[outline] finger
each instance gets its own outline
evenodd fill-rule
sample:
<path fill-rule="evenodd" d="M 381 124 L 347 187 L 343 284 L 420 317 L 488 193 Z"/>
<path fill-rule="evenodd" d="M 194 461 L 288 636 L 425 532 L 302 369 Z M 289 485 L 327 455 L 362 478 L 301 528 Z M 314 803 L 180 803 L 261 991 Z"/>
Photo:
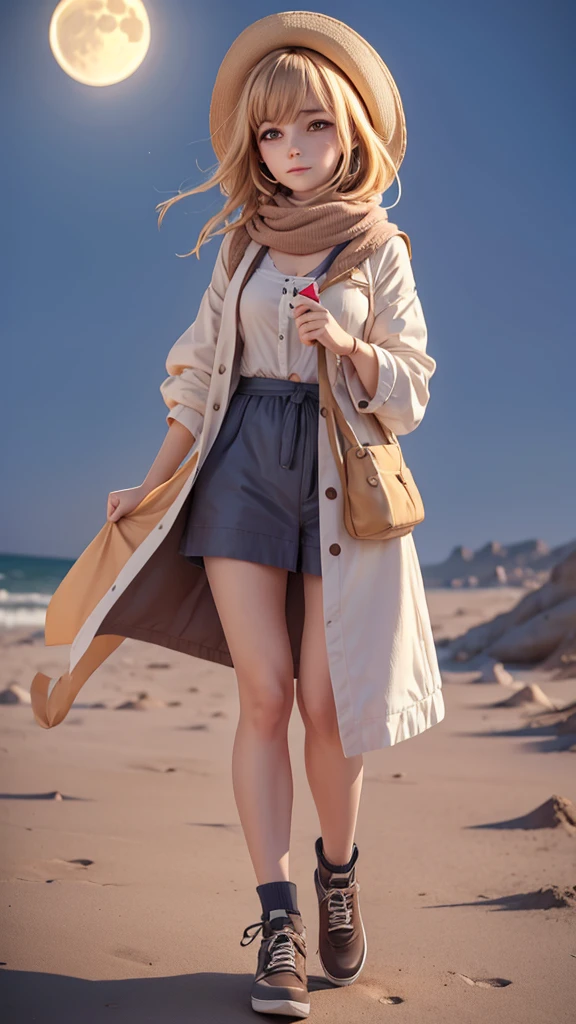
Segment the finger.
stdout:
<path fill-rule="evenodd" d="M 300 337 L 315 337 L 323 333 L 323 328 L 318 325 L 307 325 L 299 331 Z"/>
<path fill-rule="evenodd" d="M 328 317 L 325 311 L 315 309 L 317 310 L 308 310 L 300 314 L 294 319 L 300 322 L 305 322 L 308 320 L 315 319 L 327 323 L 328 321 Z"/>

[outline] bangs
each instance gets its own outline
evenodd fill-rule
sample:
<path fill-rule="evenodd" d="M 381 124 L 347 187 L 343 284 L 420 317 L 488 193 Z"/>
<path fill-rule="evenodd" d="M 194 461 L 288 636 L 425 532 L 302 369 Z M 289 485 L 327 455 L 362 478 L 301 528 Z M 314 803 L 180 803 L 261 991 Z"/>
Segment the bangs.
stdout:
<path fill-rule="evenodd" d="M 255 133 L 264 121 L 275 123 L 293 123 L 304 107 L 308 89 L 311 88 L 319 101 L 318 105 L 329 112 L 333 112 L 334 106 L 331 90 L 320 69 L 305 54 L 282 51 L 280 55 L 267 55 L 273 57 L 268 66 L 262 69 L 251 90 L 248 100 L 248 117 L 251 128 Z"/>

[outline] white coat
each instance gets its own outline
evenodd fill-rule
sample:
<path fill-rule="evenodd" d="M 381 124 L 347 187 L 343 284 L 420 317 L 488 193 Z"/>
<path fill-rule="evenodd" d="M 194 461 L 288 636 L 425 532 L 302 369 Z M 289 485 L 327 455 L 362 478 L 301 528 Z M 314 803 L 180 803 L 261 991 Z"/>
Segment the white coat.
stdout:
<path fill-rule="evenodd" d="M 171 347 L 166 364 L 170 376 L 160 387 L 171 417 L 183 422 L 196 436 L 188 457 L 171 478 L 150 493 L 132 513 L 115 523 L 107 522 L 64 578 L 46 610 L 46 644 L 71 644 L 69 671 L 55 681 L 38 672 L 31 686 L 34 713 L 38 723 L 47 728 L 62 722 L 79 690 L 89 676 L 128 635 L 232 667 L 232 662 L 204 569 L 186 561 L 177 550 L 194 481 L 217 436 L 240 374 L 241 339 L 237 328 L 237 303 L 246 272 L 262 249 L 252 240 L 230 281 L 225 270 L 229 234 L 221 242 L 210 284 L 203 295 L 196 320 Z M 442 686 L 419 563 L 412 534 L 384 541 L 358 540 L 349 535 L 344 525 L 340 477 L 331 452 L 324 413 L 318 416 L 319 514 L 325 633 L 331 679 L 343 751 L 347 757 L 392 745 L 423 732 L 444 718 Z M 350 360 L 326 351 L 329 383 L 344 415 L 361 442 L 382 442 L 378 420 L 399 436 L 413 431 L 421 422 L 429 397 L 428 383 L 437 364 L 426 352 L 427 333 L 406 245 L 395 235 L 341 279 L 325 283 L 321 301 L 350 335 L 362 337 L 368 311 L 368 274 L 373 278 L 375 318 L 368 338 L 378 355 L 379 377 L 375 396 L 370 400 Z M 303 619 L 303 576 L 289 571 L 286 610 L 296 679 Z"/>

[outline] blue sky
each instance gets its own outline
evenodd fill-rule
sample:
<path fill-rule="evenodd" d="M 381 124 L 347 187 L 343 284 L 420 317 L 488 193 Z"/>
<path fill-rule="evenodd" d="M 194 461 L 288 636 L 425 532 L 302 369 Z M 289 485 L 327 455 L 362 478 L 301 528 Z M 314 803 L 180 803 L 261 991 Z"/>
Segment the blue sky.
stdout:
<path fill-rule="evenodd" d="M 202 247 L 201 260 L 177 258 L 192 248 L 202 223 L 223 204 L 217 188 L 172 207 L 158 231 L 155 205 L 185 184 L 199 183 L 215 159 L 207 137 L 210 95 L 218 66 L 231 42 L 248 23 L 284 7 L 266 3 L 178 0 L 147 0 L 153 40 L 146 61 L 128 81 L 103 89 L 77 84 L 60 69 L 49 50 L 47 32 L 56 0 L 5 0 L 0 6 L 0 111 L 4 154 L 0 169 L 4 205 L 1 255 L 2 415 L 2 552 L 77 557 L 103 525 L 108 491 L 140 484 L 164 437 L 166 408 L 159 393 L 169 346 L 194 319 L 214 263 L 217 241 Z M 429 350 L 439 365 L 431 383 L 431 400 L 421 427 L 401 441 L 426 504 L 426 519 L 413 534 L 422 561 L 437 561 L 458 542 L 475 548 L 493 538 L 506 543 L 537 536 L 555 545 L 576 536 L 574 261 L 574 77 L 570 51 L 576 21 L 567 3 L 416 1 L 366 3 L 315 4 L 313 8 L 347 22 L 380 52 L 399 85 L 407 118 L 409 146 L 400 172 L 403 196 L 388 216 L 412 237 L 414 273 L 429 328 Z M 397 198 L 395 185 L 383 197 L 387 207 Z"/>

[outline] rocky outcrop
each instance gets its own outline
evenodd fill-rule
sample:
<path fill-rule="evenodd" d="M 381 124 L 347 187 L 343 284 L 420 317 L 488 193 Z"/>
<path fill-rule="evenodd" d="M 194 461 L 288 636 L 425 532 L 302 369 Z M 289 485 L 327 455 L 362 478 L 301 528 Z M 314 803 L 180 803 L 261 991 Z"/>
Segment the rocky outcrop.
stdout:
<path fill-rule="evenodd" d="M 551 549 L 543 540 L 533 539 L 505 546 L 496 541 L 491 541 L 476 551 L 462 546 L 456 546 L 444 562 L 421 567 L 426 587 L 466 587 L 510 585 L 536 589 L 547 581 L 552 568 L 576 550 L 576 541 Z"/>
<path fill-rule="evenodd" d="M 538 589 L 529 593 L 510 611 L 499 615 L 490 621 L 473 628 L 450 644 L 451 655 L 461 663 L 480 655 L 502 662 L 530 664 L 544 663 L 543 667 L 557 668 L 560 674 L 558 678 L 576 674 L 576 550 L 553 568 L 548 581 Z"/>

